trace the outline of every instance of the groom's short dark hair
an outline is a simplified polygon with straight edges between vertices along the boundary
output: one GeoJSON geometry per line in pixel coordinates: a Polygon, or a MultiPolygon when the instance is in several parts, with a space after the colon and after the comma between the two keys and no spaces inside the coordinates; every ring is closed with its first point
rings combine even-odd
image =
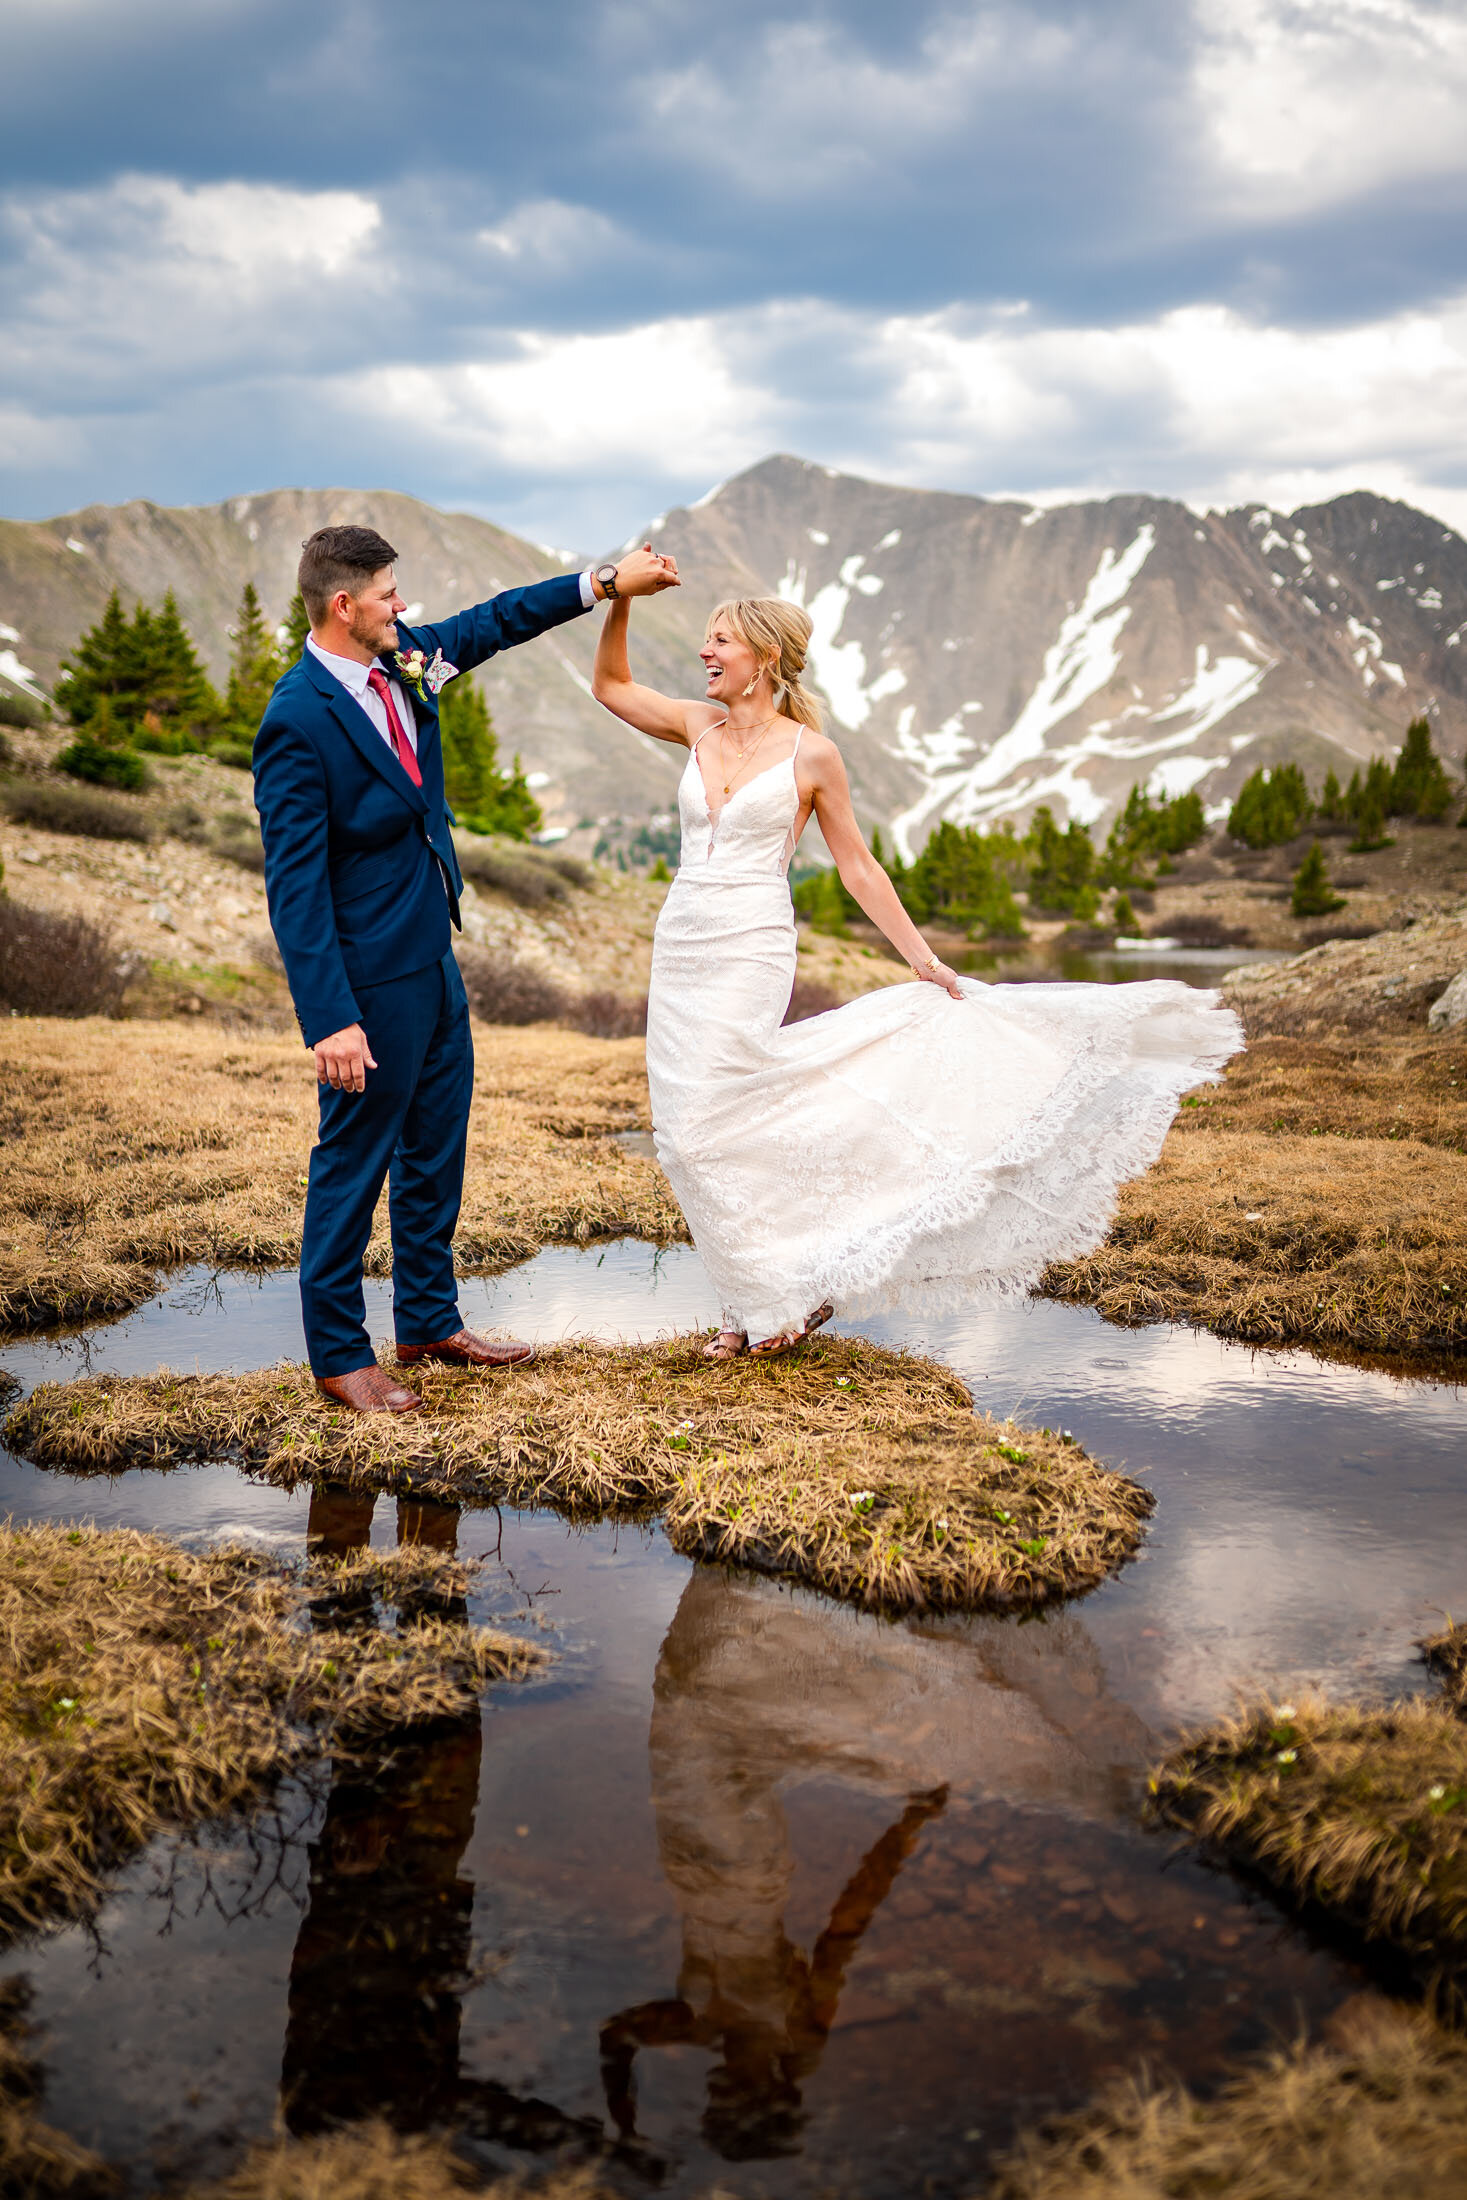
{"type": "Polygon", "coordinates": [[[396,562],[397,551],[381,534],[368,527],[352,525],[319,528],[304,543],[298,570],[298,585],[313,627],[322,623],[333,595],[342,590],[355,595],[373,574],[396,562]]]}

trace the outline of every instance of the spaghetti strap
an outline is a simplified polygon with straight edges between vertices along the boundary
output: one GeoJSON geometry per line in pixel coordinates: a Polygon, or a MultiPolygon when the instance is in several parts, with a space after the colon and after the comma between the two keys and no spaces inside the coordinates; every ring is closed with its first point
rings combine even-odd
{"type": "Polygon", "coordinates": [[[711,721],[696,738],[690,748],[690,755],[695,757],[699,745],[708,732],[727,724],[727,714],[722,718],[711,721]]]}

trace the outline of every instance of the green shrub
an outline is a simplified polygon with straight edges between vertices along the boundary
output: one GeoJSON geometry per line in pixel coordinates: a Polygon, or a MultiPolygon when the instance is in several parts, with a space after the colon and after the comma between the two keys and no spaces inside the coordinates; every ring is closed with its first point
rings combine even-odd
{"type": "Polygon", "coordinates": [[[1312,815],[1314,807],[1302,772],[1296,764],[1287,764],[1257,769],[1241,786],[1230,811],[1226,828],[1231,837],[1256,850],[1283,844],[1297,837],[1312,815]]]}
{"type": "Polygon", "coordinates": [[[43,726],[49,714],[45,706],[23,693],[0,689],[0,726],[10,726],[18,729],[33,730],[43,726]]]}
{"type": "Polygon", "coordinates": [[[1334,892],[1321,845],[1316,839],[1311,845],[1293,879],[1291,901],[1292,913],[1297,918],[1317,917],[1332,914],[1345,906],[1345,899],[1334,892]]]}
{"type": "Polygon", "coordinates": [[[252,742],[233,740],[225,738],[209,744],[207,752],[215,761],[230,768],[246,771],[252,771],[252,742]]]}
{"type": "Polygon", "coordinates": [[[0,1008],[22,1014],[62,1016],[113,1015],[119,1011],[126,982],[125,970],[109,933],[83,916],[63,916],[23,905],[0,895],[0,1008]]]}
{"type": "Polygon", "coordinates": [[[263,875],[265,864],[263,844],[256,818],[239,811],[231,811],[223,814],[215,824],[213,844],[215,852],[224,859],[254,873],[263,875]]]}
{"type": "Polygon", "coordinates": [[[1418,717],[1409,723],[1403,746],[1391,778],[1391,788],[1386,807],[1392,815],[1417,817],[1424,822],[1438,822],[1443,818],[1454,796],[1441,760],[1433,749],[1429,723],[1425,717],[1418,717]]]}
{"type": "Polygon", "coordinates": [[[153,837],[152,824],[145,811],[101,793],[93,793],[47,781],[10,781],[0,794],[5,810],[14,822],[33,826],[38,829],[95,838],[149,842],[153,837]]]}
{"type": "Polygon", "coordinates": [[[141,757],[131,749],[111,746],[83,734],[61,751],[56,760],[58,768],[70,776],[92,784],[135,792],[147,783],[147,771],[141,757]]]}
{"type": "Polygon", "coordinates": [[[463,877],[478,886],[503,893],[516,902],[531,907],[567,898],[567,880],[540,852],[510,840],[460,835],[455,843],[463,877]]]}
{"type": "Polygon", "coordinates": [[[1139,936],[1139,921],[1129,894],[1123,891],[1117,897],[1112,914],[1113,923],[1118,933],[1128,937],[1139,936]]]}

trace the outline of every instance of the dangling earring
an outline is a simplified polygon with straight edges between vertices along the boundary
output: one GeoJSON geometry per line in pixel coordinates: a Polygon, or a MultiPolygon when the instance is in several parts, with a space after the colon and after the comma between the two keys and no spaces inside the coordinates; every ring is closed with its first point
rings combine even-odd
{"type": "Polygon", "coordinates": [[[747,698],[753,694],[757,686],[760,675],[757,671],[742,692],[742,697],[747,698]]]}

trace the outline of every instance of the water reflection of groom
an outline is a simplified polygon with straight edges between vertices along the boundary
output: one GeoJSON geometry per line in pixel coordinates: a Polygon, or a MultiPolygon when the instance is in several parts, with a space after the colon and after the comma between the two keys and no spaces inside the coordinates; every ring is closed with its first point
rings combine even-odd
{"type": "MultiPolygon", "coordinates": [[[[292,1962],[282,2076],[285,2122],[297,2135],[378,2113],[403,2130],[451,2121],[459,2103],[460,1992],[469,1967],[474,1886],[459,1870],[473,1828],[480,1773],[481,1731],[478,1711],[459,1722],[396,1737],[386,1763],[336,1769],[321,1830],[311,1849],[308,1910],[302,1921],[292,1962]]],[[[324,1486],[312,1492],[307,1540],[314,1552],[344,1557],[369,1545],[374,1498],[324,1486]]],[[[455,1551],[459,1512],[452,1506],[400,1500],[397,1518],[398,1543],[455,1551]]],[[[414,1591],[400,1605],[400,1619],[467,1617],[464,1599],[414,1591]]],[[[336,1625],[351,1616],[370,1623],[370,1600],[354,1614],[328,1608],[322,1623],[336,1625]]]]}

